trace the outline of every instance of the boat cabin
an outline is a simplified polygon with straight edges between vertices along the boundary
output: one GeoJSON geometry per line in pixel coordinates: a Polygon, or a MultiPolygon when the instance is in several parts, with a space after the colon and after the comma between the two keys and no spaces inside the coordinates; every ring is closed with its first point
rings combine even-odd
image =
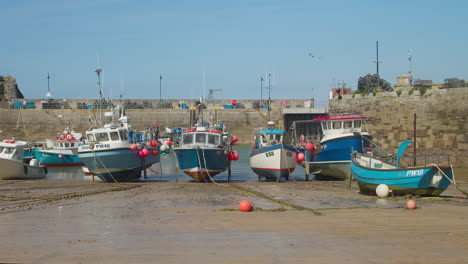
{"type": "Polygon", "coordinates": [[[284,141],[286,140],[285,136],[286,136],[283,130],[275,129],[262,129],[264,130],[257,131],[255,137],[254,136],[255,144],[255,148],[261,148],[273,146],[277,144],[285,143],[284,141]]]}
{"type": "Polygon", "coordinates": [[[20,162],[24,161],[23,160],[24,153],[24,149],[28,147],[28,146],[27,142],[23,141],[7,140],[3,140],[0,144],[0,158],[7,159],[16,160],[20,162]]]}
{"type": "Polygon", "coordinates": [[[115,142],[119,141],[123,141],[128,142],[129,138],[128,132],[127,128],[123,127],[109,127],[111,128],[107,128],[93,129],[86,132],[87,141],[90,143],[115,142]]]}
{"type": "Polygon", "coordinates": [[[215,147],[221,146],[223,141],[222,138],[222,131],[208,129],[204,127],[197,127],[197,129],[186,130],[182,132],[181,137],[179,144],[185,147],[192,146],[215,147]]]}
{"type": "Polygon", "coordinates": [[[356,133],[360,133],[364,130],[362,129],[364,116],[360,115],[336,115],[332,116],[324,116],[315,118],[314,121],[320,122],[322,130],[324,136],[331,135],[351,133],[358,132],[356,133]]]}

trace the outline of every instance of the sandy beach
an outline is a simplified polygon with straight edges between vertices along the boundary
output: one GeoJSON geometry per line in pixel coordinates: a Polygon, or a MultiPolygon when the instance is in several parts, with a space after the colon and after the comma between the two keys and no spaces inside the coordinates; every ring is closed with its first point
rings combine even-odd
{"type": "MultiPolygon", "coordinates": [[[[405,208],[408,197],[387,198],[383,199],[359,194],[356,181],[349,189],[348,182],[285,182],[281,183],[251,182],[197,184],[192,182],[144,182],[124,184],[111,184],[84,182],[40,181],[1,181],[0,186],[0,243],[0,263],[465,263],[468,256],[468,201],[452,184],[442,198],[416,198],[418,208],[412,211],[405,208]],[[254,211],[244,213],[238,210],[239,202],[246,199],[255,205],[254,211]]],[[[468,178],[460,178],[457,183],[464,189],[468,188],[468,178]]]]}

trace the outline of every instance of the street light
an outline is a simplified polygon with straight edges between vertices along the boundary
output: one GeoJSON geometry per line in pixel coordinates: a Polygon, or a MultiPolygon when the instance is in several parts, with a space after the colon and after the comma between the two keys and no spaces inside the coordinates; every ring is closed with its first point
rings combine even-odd
{"type": "Polygon", "coordinates": [[[261,94],[260,107],[263,108],[263,98],[262,100],[263,96],[263,76],[261,76],[261,94]]]}

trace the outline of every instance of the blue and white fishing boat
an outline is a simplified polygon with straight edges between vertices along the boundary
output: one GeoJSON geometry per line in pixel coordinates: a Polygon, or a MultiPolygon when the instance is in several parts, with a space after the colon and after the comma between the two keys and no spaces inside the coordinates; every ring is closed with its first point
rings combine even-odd
{"type": "Polygon", "coordinates": [[[231,152],[231,146],[232,138],[227,131],[223,122],[214,125],[210,123],[200,121],[194,128],[182,131],[177,137],[174,143],[173,148],[177,161],[178,168],[186,174],[190,176],[197,182],[212,182],[212,177],[227,170],[230,165],[230,161],[234,159],[232,154],[237,152],[231,152]]]}
{"type": "Polygon", "coordinates": [[[258,179],[264,178],[268,181],[275,181],[279,182],[282,177],[283,177],[287,180],[296,167],[298,150],[295,148],[288,142],[285,131],[278,129],[272,129],[273,123],[269,123],[269,128],[261,128],[255,132],[250,152],[250,168],[258,175],[258,179]]]}
{"type": "Polygon", "coordinates": [[[102,181],[108,182],[138,181],[141,176],[141,172],[156,163],[160,161],[159,146],[156,140],[158,133],[156,127],[148,129],[147,131],[136,131],[131,129],[129,125],[129,120],[127,116],[121,116],[118,123],[110,123],[106,124],[102,127],[93,128],[86,131],[86,136],[85,143],[78,148],[78,156],[84,163],[90,174],[99,177],[102,181]]]}
{"type": "Polygon", "coordinates": [[[81,166],[85,164],[78,158],[78,149],[81,144],[82,134],[66,128],[57,138],[53,140],[47,139],[46,144],[41,148],[33,148],[32,150],[34,158],[38,160],[42,164],[48,167],[65,166],[81,166]]]}
{"type": "Polygon", "coordinates": [[[364,129],[363,124],[365,117],[361,115],[333,115],[331,116],[323,116],[315,118],[313,122],[320,122],[322,137],[318,143],[312,144],[313,149],[308,150],[304,147],[298,149],[305,154],[305,160],[301,165],[305,167],[305,162],[309,162],[309,172],[316,175],[315,180],[343,180],[351,176],[350,168],[351,156],[352,151],[361,152],[370,146],[371,135],[364,129]]]}
{"type": "Polygon", "coordinates": [[[419,155],[415,157],[406,157],[405,161],[403,154],[407,147],[414,141],[406,141],[400,144],[396,155],[382,154],[382,152],[376,150],[364,153],[353,152],[352,157],[351,169],[353,177],[357,179],[361,193],[375,195],[377,186],[381,184],[387,185],[392,194],[397,195],[415,194],[422,196],[438,196],[447,189],[453,178],[453,172],[448,155],[434,154],[419,155]],[[436,164],[435,159],[442,163],[436,164]]]}
{"type": "MultiPolygon", "coordinates": [[[[99,177],[103,182],[109,182],[136,181],[140,179],[142,170],[146,173],[147,168],[160,161],[159,145],[157,142],[157,137],[159,133],[159,126],[150,127],[147,131],[136,131],[130,128],[130,118],[125,115],[125,111],[122,105],[116,108],[120,111],[118,122],[114,122],[114,112],[106,112],[104,115],[112,119],[108,124],[101,125],[101,117],[94,126],[86,131],[85,142],[78,148],[78,156],[84,163],[90,174],[99,177]]],[[[96,70],[99,80],[98,82],[100,90],[100,101],[102,101],[102,89],[100,79],[101,68],[96,70]]]]}

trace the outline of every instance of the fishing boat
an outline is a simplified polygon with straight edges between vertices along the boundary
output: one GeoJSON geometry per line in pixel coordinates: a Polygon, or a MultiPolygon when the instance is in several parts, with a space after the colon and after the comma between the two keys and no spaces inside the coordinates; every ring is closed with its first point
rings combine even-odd
{"type": "MultiPolygon", "coordinates": [[[[120,103],[117,107],[120,116],[117,122],[114,121],[115,113],[111,111],[103,114],[112,120],[101,126],[102,119],[95,121],[94,126],[86,131],[84,144],[79,147],[78,152],[78,156],[84,163],[86,167],[92,175],[96,176],[105,182],[117,182],[138,181],[141,177],[142,170],[146,174],[146,169],[160,161],[159,146],[157,139],[159,132],[159,126],[150,127],[145,131],[138,131],[131,129],[129,117],[125,115],[125,109],[120,103]]],[[[98,74],[100,93],[102,95],[100,76],[101,69],[95,70],[98,74]]]]}
{"type": "Polygon", "coordinates": [[[344,180],[351,175],[350,169],[351,155],[352,151],[361,152],[370,147],[370,135],[363,126],[365,117],[361,115],[333,115],[317,117],[312,121],[315,123],[320,123],[321,137],[319,141],[314,143],[310,142],[298,146],[299,151],[305,154],[305,161],[300,164],[304,167],[309,167],[309,173],[315,174],[315,180],[344,180]]]}
{"type": "Polygon", "coordinates": [[[357,180],[361,193],[375,195],[377,186],[382,184],[387,185],[392,194],[399,195],[413,194],[423,196],[438,196],[447,189],[453,178],[453,171],[450,165],[449,156],[440,154],[427,154],[410,157],[403,156],[406,149],[414,141],[404,141],[400,145],[397,151],[396,155],[383,152],[376,149],[363,153],[353,152],[352,157],[351,169],[353,177],[357,180]],[[436,160],[439,164],[435,164],[436,160]]]}
{"type": "MultiPolygon", "coordinates": [[[[214,121],[208,122],[204,122],[201,113],[201,107],[199,107],[199,114],[194,126],[190,129],[180,130],[180,134],[176,136],[173,146],[173,151],[175,154],[178,168],[183,172],[191,177],[198,182],[212,182],[214,176],[225,171],[229,168],[231,161],[238,159],[238,155],[237,151],[232,151],[232,144],[238,139],[229,134],[225,125],[222,121],[215,123],[214,121]]],[[[228,180],[230,180],[230,169],[229,171],[228,180]]]]}
{"type": "Polygon", "coordinates": [[[70,128],[66,128],[57,138],[53,140],[47,139],[45,145],[41,148],[32,148],[33,154],[35,159],[39,160],[41,164],[48,167],[61,166],[81,166],[85,164],[78,158],[78,149],[81,144],[82,134],[69,129],[70,128]]]}
{"type": "Polygon", "coordinates": [[[282,177],[283,177],[287,180],[296,167],[298,150],[291,145],[288,141],[285,131],[278,129],[273,129],[273,122],[268,122],[269,128],[261,128],[255,131],[253,138],[253,143],[250,152],[250,168],[258,175],[258,179],[264,178],[268,181],[275,181],[279,182],[282,177]]]}
{"type": "Polygon", "coordinates": [[[47,167],[40,165],[38,160],[34,159],[30,156],[29,158],[24,156],[24,150],[30,147],[26,141],[18,141],[13,139],[11,140],[4,140],[0,142],[0,179],[4,180],[17,179],[38,179],[45,178],[47,174],[47,167]]]}

